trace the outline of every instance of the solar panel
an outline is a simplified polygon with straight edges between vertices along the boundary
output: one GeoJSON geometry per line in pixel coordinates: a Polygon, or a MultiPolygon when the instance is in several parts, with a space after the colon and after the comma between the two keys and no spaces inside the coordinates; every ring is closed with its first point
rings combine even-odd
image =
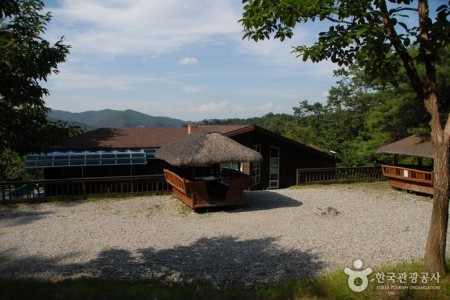
{"type": "Polygon", "coordinates": [[[147,164],[147,159],[154,159],[154,155],[153,155],[156,149],[111,151],[106,151],[88,152],[90,151],[78,152],[71,151],[69,152],[60,152],[56,151],[47,153],[31,153],[27,155],[25,163],[25,168],[29,169],[40,168],[69,167],[92,166],[128,165],[143,165],[147,164]]]}

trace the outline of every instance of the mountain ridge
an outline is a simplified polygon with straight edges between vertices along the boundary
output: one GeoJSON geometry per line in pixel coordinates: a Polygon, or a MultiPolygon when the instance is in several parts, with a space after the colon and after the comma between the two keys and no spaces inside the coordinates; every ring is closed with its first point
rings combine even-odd
{"type": "Polygon", "coordinates": [[[121,111],[122,110],[102,109],[104,110],[92,111],[88,111],[75,113],[61,110],[51,110],[48,115],[49,119],[61,121],[79,126],[87,130],[92,130],[104,127],[109,128],[119,128],[142,127],[179,127],[183,126],[188,122],[181,120],[163,116],[153,116],[129,109],[121,111]]]}

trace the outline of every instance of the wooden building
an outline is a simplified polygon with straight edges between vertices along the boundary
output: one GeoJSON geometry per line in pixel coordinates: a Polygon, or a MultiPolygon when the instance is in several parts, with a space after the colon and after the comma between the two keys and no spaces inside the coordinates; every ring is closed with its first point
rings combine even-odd
{"type": "Polygon", "coordinates": [[[88,132],[69,139],[53,148],[51,152],[40,154],[29,154],[25,166],[30,169],[44,169],[45,179],[59,179],[92,177],[131,176],[163,174],[163,170],[168,164],[154,157],[154,153],[157,149],[186,135],[191,131],[201,130],[220,133],[242,144],[259,152],[263,157],[262,161],[252,163],[246,162],[242,163],[230,162],[221,164],[225,168],[236,169],[250,175],[252,179],[251,189],[284,188],[295,184],[297,168],[319,168],[335,166],[335,158],[328,154],[257,126],[249,125],[201,125],[181,128],[103,128],[88,132]]]}

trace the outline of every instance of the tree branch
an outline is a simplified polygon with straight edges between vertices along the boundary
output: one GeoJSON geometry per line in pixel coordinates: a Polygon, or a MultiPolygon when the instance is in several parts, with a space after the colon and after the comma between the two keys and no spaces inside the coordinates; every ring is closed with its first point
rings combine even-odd
{"type": "Polygon", "coordinates": [[[423,57],[426,70],[426,91],[427,95],[431,93],[436,92],[436,70],[435,65],[436,61],[435,57],[434,50],[430,41],[429,33],[431,29],[431,24],[430,20],[428,16],[429,12],[428,7],[428,0],[419,0],[418,6],[419,24],[419,39],[421,50],[423,50],[423,57]]]}
{"type": "Polygon", "coordinates": [[[324,18],[332,22],[337,23],[341,23],[349,25],[351,25],[354,23],[347,21],[343,20],[339,20],[331,17],[329,16],[327,16],[324,18]]]}
{"type": "Polygon", "coordinates": [[[395,49],[401,60],[405,68],[412,87],[420,98],[425,99],[426,92],[422,81],[419,76],[413,60],[406,48],[401,41],[390,19],[385,0],[377,0],[376,5],[380,10],[383,21],[384,27],[386,34],[390,41],[392,45],[395,49]]]}

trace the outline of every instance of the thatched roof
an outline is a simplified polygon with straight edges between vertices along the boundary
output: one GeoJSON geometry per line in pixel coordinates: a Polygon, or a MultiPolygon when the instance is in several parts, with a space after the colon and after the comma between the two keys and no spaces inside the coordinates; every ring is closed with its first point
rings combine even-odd
{"type": "Polygon", "coordinates": [[[166,161],[170,164],[176,166],[200,166],[230,161],[238,162],[257,161],[262,159],[261,154],[254,150],[244,146],[237,142],[217,132],[208,132],[198,131],[189,135],[182,137],[167,145],[159,149],[155,153],[155,157],[166,161]]]}
{"type": "Polygon", "coordinates": [[[421,136],[417,135],[411,135],[411,136],[387,145],[381,147],[376,150],[376,153],[396,154],[403,155],[423,157],[433,158],[433,146],[430,137],[421,136]]]}

